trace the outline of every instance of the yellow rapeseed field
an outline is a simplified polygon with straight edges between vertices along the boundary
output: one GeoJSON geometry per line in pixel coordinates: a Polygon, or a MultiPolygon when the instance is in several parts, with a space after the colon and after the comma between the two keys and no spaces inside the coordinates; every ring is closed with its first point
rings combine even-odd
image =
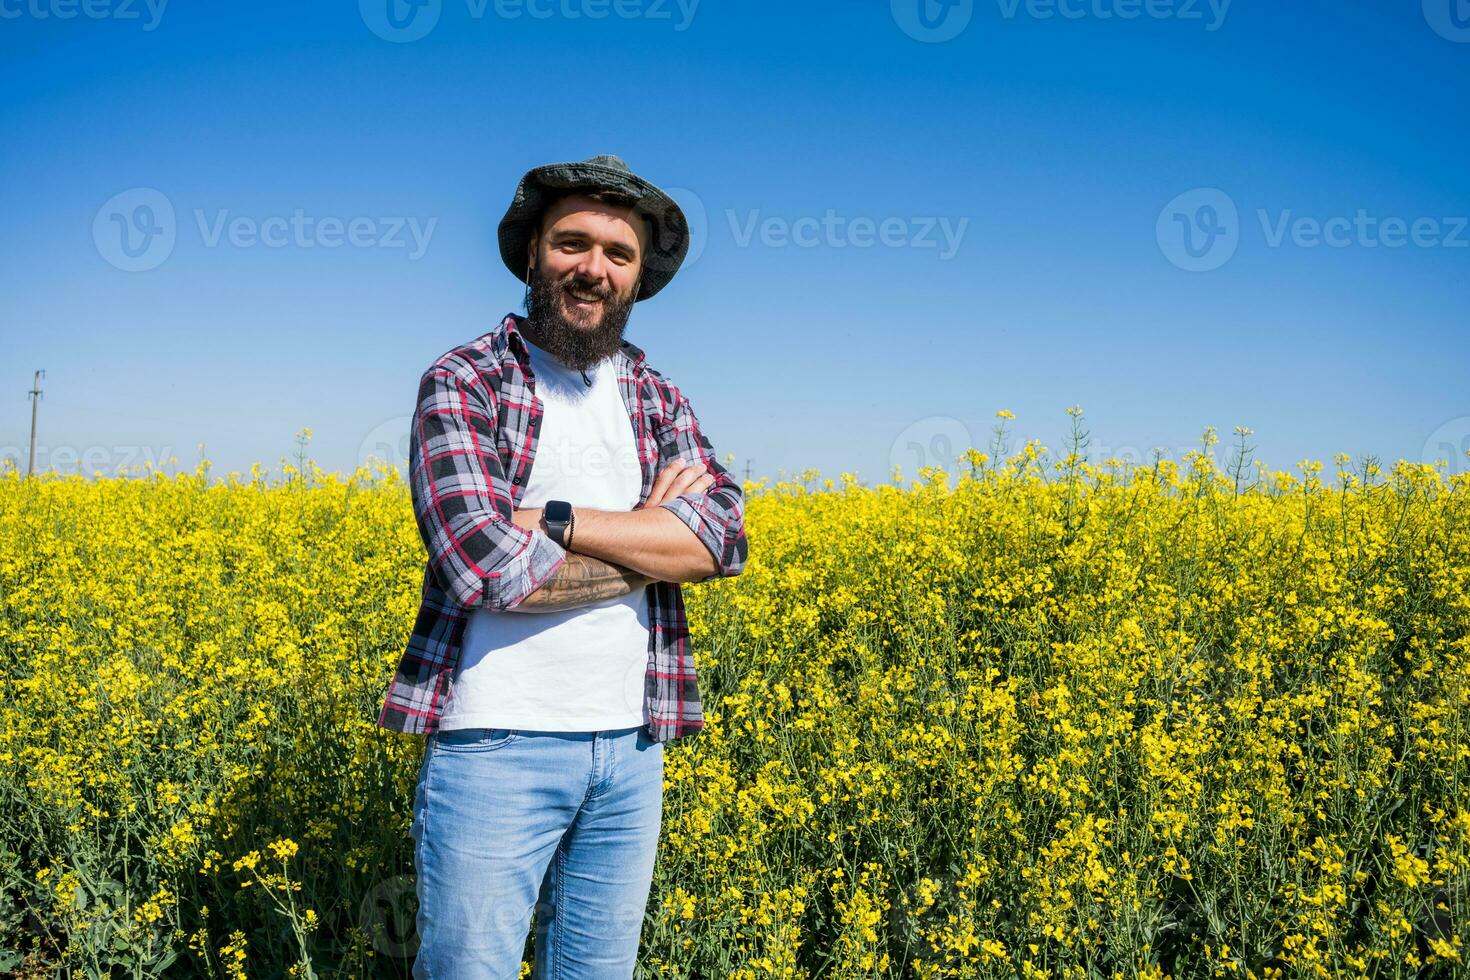
{"type": "MultiPolygon", "coordinates": [[[[1011,454],[999,442],[904,484],[863,486],[851,475],[746,485],[750,559],[743,575],[685,589],[709,723],[700,735],[668,746],[663,840],[641,948],[646,976],[689,978],[1465,977],[1470,937],[1470,478],[1420,464],[1312,463],[1284,473],[1217,460],[1212,430],[1186,458],[1134,466],[1045,453],[1034,441],[1011,454]]],[[[0,477],[0,974],[100,976],[320,977],[407,976],[414,942],[410,806],[423,740],[378,730],[375,715],[415,613],[424,558],[404,481],[388,468],[327,475],[308,461],[282,475],[190,473],[107,479],[0,477]]]]}

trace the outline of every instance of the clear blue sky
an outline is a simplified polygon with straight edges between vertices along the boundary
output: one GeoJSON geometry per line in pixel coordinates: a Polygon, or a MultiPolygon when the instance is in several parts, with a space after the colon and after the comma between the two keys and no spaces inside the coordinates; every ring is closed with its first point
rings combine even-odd
{"type": "Polygon", "coordinates": [[[1252,427],[1258,456],[1277,469],[1343,452],[1419,460],[1429,446],[1470,445],[1470,170],[1470,17],[1462,0],[1355,3],[1180,0],[936,1],[770,3],[662,0],[433,0],[388,19],[387,0],[286,3],[0,0],[0,214],[0,454],[24,453],[32,370],[45,367],[40,453],[74,469],[82,455],[106,468],[171,454],[192,469],[202,441],[217,473],[279,463],[303,425],[315,431],[311,454],[328,469],[351,469],[364,451],[402,441],[419,374],[434,357],[520,309],[521,289],[496,255],[494,231],[522,172],[541,163],[613,152],[684,202],[698,233],[695,256],[660,295],[636,306],[626,335],[687,392],[717,450],[757,478],[813,468],[878,482],[961,439],[985,446],[998,408],[1016,412],[1015,432],[1060,447],[1070,405],[1084,407],[1098,453],[1162,446],[1177,459],[1206,428],[1252,427]],[[136,230],[161,227],[171,207],[173,240],[136,230]],[[1331,246],[1312,228],[1336,220],[1331,246]]]}

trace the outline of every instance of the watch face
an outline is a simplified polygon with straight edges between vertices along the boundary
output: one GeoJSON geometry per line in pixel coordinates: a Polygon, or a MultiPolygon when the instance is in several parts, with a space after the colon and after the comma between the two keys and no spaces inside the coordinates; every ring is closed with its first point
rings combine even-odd
{"type": "Polygon", "coordinates": [[[571,506],[569,502],[560,500],[553,500],[546,503],[544,509],[544,514],[547,521],[560,523],[569,521],[571,516],[571,506]]]}

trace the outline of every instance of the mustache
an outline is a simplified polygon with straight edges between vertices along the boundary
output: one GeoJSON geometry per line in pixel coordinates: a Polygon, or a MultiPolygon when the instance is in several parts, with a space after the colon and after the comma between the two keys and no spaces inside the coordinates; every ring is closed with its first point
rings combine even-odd
{"type": "Polygon", "coordinates": [[[611,291],[589,281],[576,279],[575,276],[569,276],[559,284],[559,288],[568,289],[573,289],[586,295],[591,295],[601,298],[606,298],[611,295],[611,291]]]}

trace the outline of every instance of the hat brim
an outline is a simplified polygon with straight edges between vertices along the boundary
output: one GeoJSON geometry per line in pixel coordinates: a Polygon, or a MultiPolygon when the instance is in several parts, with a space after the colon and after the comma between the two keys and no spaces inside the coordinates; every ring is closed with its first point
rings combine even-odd
{"type": "Polygon", "coordinates": [[[674,276],[688,252],[690,236],[686,217],[675,201],[655,185],[627,171],[584,161],[543,165],[528,171],[518,185],[513,199],[498,227],[499,248],[505,265],[522,283],[528,280],[528,245],[548,204],[567,191],[618,191],[634,199],[636,209],[648,219],[650,240],[643,259],[640,286],[634,301],[646,299],[658,293],[674,276]]]}

